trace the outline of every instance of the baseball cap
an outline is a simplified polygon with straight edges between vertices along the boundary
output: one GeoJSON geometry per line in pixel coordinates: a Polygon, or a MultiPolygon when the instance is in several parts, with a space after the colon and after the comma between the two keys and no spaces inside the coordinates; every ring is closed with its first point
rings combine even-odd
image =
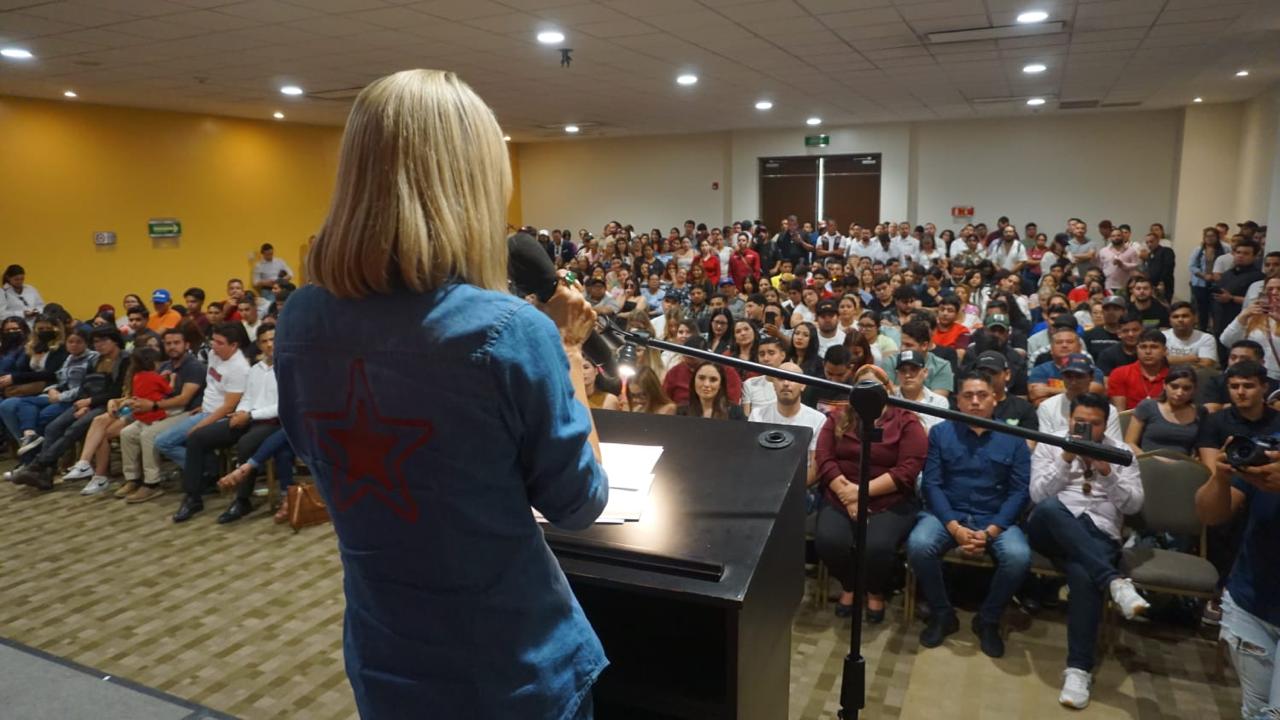
{"type": "Polygon", "coordinates": [[[1122,308],[1128,308],[1124,298],[1117,295],[1110,295],[1112,296],[1105,297],[1102,302],[1103,307],[1110,306],[1114,306],[1122,308]]]}
{"type": "Polygon", "coordinates": [[[897,359],[896,367],[900,367],[905,364],[910,364],[919,367],[926,367],[925,356],[920,352],[913,350],[904,350],[898,354],[897,359]]]}
{"type": "Polygon", "coordinates": [[[728,277],[722,278],[719,282],[719,286],[723,287],[727,285],[735,285],[733,279],[728,277]]]}
{"type": "Polygon", "coordinates": [[[980,354],[976,363],[976,368],[1002,372],[1009,368],[1006,356],[998,351],[988,350],[980,354]]]}
{"type": "Polygon", "coordinates": [[[1086,374],[1092,376],[1094,373],[1094,366],[1090,358],[1086,355],[1082,353],[1074,353],[1068,356],[1066,364],[1062,367],[1062,373],[1077,373],[1086,374]]]}
{"type": "Polygon", "coordinates": [[[838,305],[835,300],[826,299],[818,302],[816,309],[816,315],[830,314],[834,314],[838,312],[838,305]]]}
{"type": "Polygon", "coordinates": [[[113,305],[109,304],[102,304],[97,308],[97,313],[110,312],[114,314],[115,310],[113,305]]]}
{"type": "Polygon", "coordinates": [[[156,289],[153,293],[151,298],[153,303],[167,303],[171,302],[171,296],[168,290],[164,289],[156,289]]]}
{"type": "Polygon", "coordinates": [[[1008,316],[998,313],[988,314],[984,320],[984,327],[989,328],[1002,327],[1007,330],[1010,328],[1008,316]]]}
{"type": "Polygon", "coordinates": [[[538,236],[550,236],[550,231],[546,229],[542,229],[538,231],[538,236]]]}

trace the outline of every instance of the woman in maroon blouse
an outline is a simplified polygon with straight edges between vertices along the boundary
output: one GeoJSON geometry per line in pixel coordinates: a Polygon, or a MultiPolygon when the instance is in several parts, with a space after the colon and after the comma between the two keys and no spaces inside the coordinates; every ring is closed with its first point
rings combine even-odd
{"type": "MultiPolygon", "coordinates": [[[[927,434],[915,413],[886,405],[876,425],[883,430],[883,441],[872,446],[869,495],[866,557],[867,567],[867,623],[881,623],[885,615],[885,600],[897,551],[913,527],[918,509],[916,498],[916,480],[923,466],[927,449],[927,434]]],[[[839,617],[852,615],[855,600],[852,591],[856,569],[853,560],[858,491],[857,480],[861,447],[858,437],[858,418],[851,408],[831,412],[819,436],[815,455],[820,485],[825,488],[825,496],[818,513],[815,537],[816,548],[820,558],[841,583],[844,591],[834,611],[839,617]]],[[[870,379],[890,387],[887,375],[877,366],[866,364],[855,373],[851,382],[870,379]]]]}

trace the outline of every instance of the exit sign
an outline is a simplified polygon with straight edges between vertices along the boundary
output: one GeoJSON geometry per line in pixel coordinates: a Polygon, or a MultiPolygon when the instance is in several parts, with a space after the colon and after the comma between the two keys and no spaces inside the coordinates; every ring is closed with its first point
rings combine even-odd
{"type": "Polygon", "coordinates": [[[154,218],[148,220],[148,233],[151,238],[175,238],[181,236],[182,232],[181,224],[179,220],[172,218],[154,218]]]}
{"type": "Polygon", "coordinates": [[[811,135],[805,136],[805,147],[823,147],[828,146],[830,140],[829,135],[823,134],[819,135],[811,135]]]}

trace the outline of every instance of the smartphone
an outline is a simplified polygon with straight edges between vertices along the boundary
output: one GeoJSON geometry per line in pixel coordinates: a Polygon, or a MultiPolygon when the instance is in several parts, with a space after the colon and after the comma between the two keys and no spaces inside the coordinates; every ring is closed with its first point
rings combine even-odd
{"type": "Polygon", "coordinates": [[[1092,436],[1090,423],[1083,421],[1078,421],[1073,424],[1072,435],[1074,437],[1086,439],[1091,439],[1092,436]]]}
{"type": "Polygon", "coordinates": [[[778,316],[776,311],[769,311],[765,313],[765,318],[766,324],[775,325],[777,324],[778,316]]]}

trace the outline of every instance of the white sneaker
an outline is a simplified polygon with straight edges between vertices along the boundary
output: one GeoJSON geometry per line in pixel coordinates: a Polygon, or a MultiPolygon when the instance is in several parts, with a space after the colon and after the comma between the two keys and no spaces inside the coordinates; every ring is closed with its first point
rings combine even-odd
{"type": "Polygon", "coordinates": [[[23,437],[23,443],[17,451],[17,455],[22,456],[39,447],[43,442],[43,437],[33,433],[29,433],[23,437]]]}
{"type": "Polygon", "coordinates": [[[1067,668],[1063,674],[1064,681],[1058,701],[1064,706],[1076,709],[1083,709],[1088,706],[1090,699],[1091,674],[1076,668],[1067,668]]]}
{"type": "Polygon", "coordinates": [[[81,495],[86,496],[91,496],[99,494],[106,491],[109,487],[111,482],[109,477],[101,475],[94,475],[88,484],[81,490],[81,495]]]}
{"type": "Polygon", "coordinates": [[[71,467],[62,477],[62,481],[67,481],[84,479],[93,476],[93,470],[91,466],[88,462],[81,460],[71,467]]]}
{"type": "Polygon", "coordinates": [[[1150,605],[1135,589],[1131,579],[1125,578],[1117,578],[1110,582],[1109,588],[1113,600],[1120,609],[1126,620],[1133,620],[1137,615],[1145,613],[1149,609],[1150,605]]]}

